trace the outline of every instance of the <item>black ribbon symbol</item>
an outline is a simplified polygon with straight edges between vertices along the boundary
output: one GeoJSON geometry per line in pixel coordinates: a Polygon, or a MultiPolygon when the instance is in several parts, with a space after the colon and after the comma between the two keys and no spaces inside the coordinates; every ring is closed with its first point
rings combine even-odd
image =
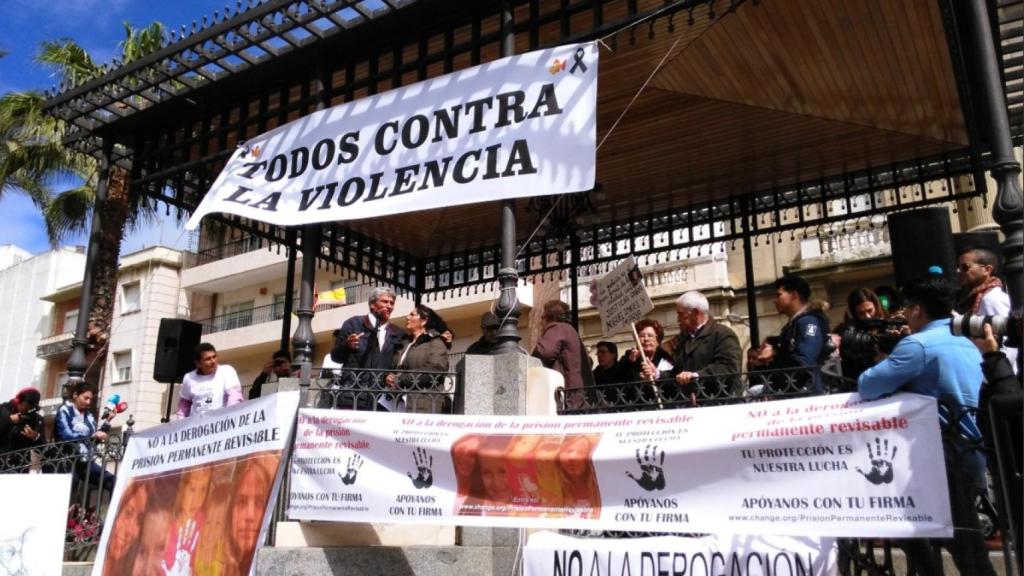
{"type": "Polygon", "coordinates": [[[570,74],[575,74],[576,70],[580,69],[582,73],[587,73],[587,67],[583,60],[585,55],[585,51],[583,47],[579,47],[576,51],[574,57],[574,63],[570,70],[570,74]]]}

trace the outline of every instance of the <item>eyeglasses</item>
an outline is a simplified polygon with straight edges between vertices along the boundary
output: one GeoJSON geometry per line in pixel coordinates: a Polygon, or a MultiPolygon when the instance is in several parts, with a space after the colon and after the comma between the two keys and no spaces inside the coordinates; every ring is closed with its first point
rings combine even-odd
{"type": "Polygon", "coordinates": [[[956,268],[957,273],[963,273],[968,271],[975,266],[980,265],[976,263],[960,263],[956,268]]]}

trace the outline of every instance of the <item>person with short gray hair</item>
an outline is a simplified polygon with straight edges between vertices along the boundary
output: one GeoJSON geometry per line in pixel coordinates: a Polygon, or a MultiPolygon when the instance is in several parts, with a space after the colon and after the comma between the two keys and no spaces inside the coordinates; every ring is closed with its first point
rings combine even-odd
{"type": "MultiPolygon", "coordinates": [[[[335,344],[331,352],[331,359],[349,369],[362,369],[387,370],[395,368],[395,355],[405,337],[405,331],[389,323],[396,301],[395,292],[389,287],[375,287],[371,293],[368,302],[369,314],[350,318],[344,322],[336,337],[335,344]]],[[[372,393],[344,394],[334,400],[337,407],[365,410],[373,410],[376,401],[372,393]]],[[[378,388],[383,379],[374,374],[367,373],[360,376],[360,386],[370,390],[378,388]]],[[[349,372],[344,387],[351,387],[355,384],[349,372]]]]}
{"type": "Polygon", "coordinates": [[[732,390],[735,378],[725,383],[714,377],[739,373],[741,364],[741,350],[737,334],[729,327],[715,322],[710,316],[708,299],[699,291],[688,291],[676,299],[677,318],[681,333],[665,345],[672,353],[674,367],[672,373],[677,385],[685,391],[696,391],[698,381],[701,385],[702,397],[739,394],[740,390],[732,390]]]}

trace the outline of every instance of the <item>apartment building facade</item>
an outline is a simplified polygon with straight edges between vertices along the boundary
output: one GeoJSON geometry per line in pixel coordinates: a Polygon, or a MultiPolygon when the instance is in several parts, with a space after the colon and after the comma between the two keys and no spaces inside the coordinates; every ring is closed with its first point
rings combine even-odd
{"type": "MultiPolygon", "coordinates": [[[[101,403],[117,393],[129,406],[128,413],[115,420],[115,425],[123,425],[131,415],[139,429],[158,424],[164,415],[168,392],[167,385],[153,381],[152,376],[160,320],[164,318],[183,318],[189,315],[188,298],[180,287],[181,252],[165,247],[157,246],[121,256],[113,319],[104,365],[98,364],[95,353],[90,354],[86,379],[97,386],[101,403]]],[[[43,391],[44,405],[51,408],[62,401],[63,386],[67,378],[66,367],[78,314],[81,291],[81,270],[74,283],[62,286],[41,297],[55,310],[49,326],[49,333],[36,349],[36,355],[44,364],[43,391]]]]}
{"type": "Polygon", "coordinates": [[[0,372],[5,376],[0,382],[0,399],[10,399],[19,388],[30,386],[45,389],[47,363],[37,355],[37,348],[47,343],[56,328],[62,331],[65,323],[74,321],[74,316],[66,318],[67,311],[42,298],[59,287],[80,280],[84,271],[85,255],[81,247],[64,248],[35,255],[13,245],[0,247],[0,300],[4,304],[0,309],[0,372]]]}

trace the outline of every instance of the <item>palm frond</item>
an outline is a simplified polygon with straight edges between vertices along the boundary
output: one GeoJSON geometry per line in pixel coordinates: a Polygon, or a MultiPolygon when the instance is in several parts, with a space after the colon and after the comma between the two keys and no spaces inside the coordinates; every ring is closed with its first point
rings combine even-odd
{"type": "Polygon", "coordinates": [[[54,74],[62,81],[75,86],[100,75],[100,66],[96,64],[86,50],[71,39],[66,38],[54,41],[43,41],[40,45],[40,51],[34,60],[39,63],[52,69],[54,74]]]}
{"type": "Polygon", "coordinates": [[[43,212],[47,236],[51,245],[55,248],[61,245],[62,241],[70,235],[84,232],[88,230],[95,194],[94,188],[88,185],[85,185],[66,190],[54,196],[43,212]]]}
{"type": "Polygon", "coordinates": [[[159,22],[154,22],[144,28],[134,28],[128,21],[123,22],[125,33],[125,39],[118,45],[123,61],[127,63],[159,50],[163,46],[165,35],[165,26],[159,22]]]}

